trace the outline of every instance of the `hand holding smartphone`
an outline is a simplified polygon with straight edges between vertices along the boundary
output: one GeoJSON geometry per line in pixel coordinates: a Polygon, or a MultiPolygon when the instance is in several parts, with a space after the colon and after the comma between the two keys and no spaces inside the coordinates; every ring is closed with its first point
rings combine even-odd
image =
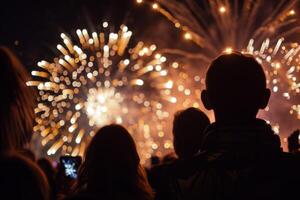
{"type": "Polygon", "coordinates": [[[79,156],[74,157],[72,156],[61,156],[60,159],[60,163],[62,168],[63,168],[65,176],[70,178],[72,179],[76,179],[78,176],[78,169],[82,161],[81,157],[79,156]]]}

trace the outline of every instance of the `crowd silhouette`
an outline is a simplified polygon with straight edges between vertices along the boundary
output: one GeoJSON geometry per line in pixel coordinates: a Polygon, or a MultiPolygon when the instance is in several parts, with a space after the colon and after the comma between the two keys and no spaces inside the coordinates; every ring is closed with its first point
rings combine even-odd
{"type": "Polygon", "coordinates": [[[262,119],[257,118],[258,111],[265,108],[268,104],[271,92],[266,86],[266,77],[260,64],[251,56],[236,52],[221,55],[211,62],[206,75],[206,89],[202,91],[201,96],[202,103],[209,110],[213,110],[215,117],[215,122],[211,123],[206,115],[200,109],[192,108],[176,112],[173,122],[173,142],[175,152],[168,154],[162,159],[154,155],[151,160],[152,164],[151,168],[145,168],[141,165],[135,142],[124,126],[112,124],[101,127],[93,138],[87,148],[81,165],[75,178],[66,177],[61,169],[61,163],[55,166],[46,158],[36,158],[30,147],[34,117],[35,93],[25,84],[29,77],[24,67],[12,51],[5,47],[0,47],[0,78],[1,82],[0,117],[0,199],[23,199],[40,200],[68,199],[72,200],[81,199],[94,199],[115,200],[119,199],[142,200],[191,200],[202,199],[206,200],[259,199],[294,199],[299,197],[298,191],[300,183],[299,129],[292,133],[288,139],[288,153],[282,150],[279,136],[274,133],[271,126],[262,119]]]}

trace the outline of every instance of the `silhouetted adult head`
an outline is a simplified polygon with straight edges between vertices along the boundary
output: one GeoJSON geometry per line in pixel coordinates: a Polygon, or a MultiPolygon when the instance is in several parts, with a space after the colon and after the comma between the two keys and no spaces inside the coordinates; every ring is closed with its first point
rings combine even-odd
{"type": "Polygon", "coordinates": [[[201,97],[204,104],[207,109],[213,109],[216,117],[216,121],[237,120],[242,120],[255,118],[258,110],[266,107],[270,96],[270,90],[266,88],[266,78],[262,67],[253,56],[243,54],[236,52],[229,54],[225,54],[218,57],[211,63],[206,75],[206,90],[202,91],[201,97]]]}
{"type": "Polygon", "coordinates": [[[33,110],[34,102],[34,96],[31,89],[25,85],[27,80],[28,82],[29,77],[26,71],[21,63],[18,59],[9,49],[0,46],[0,90],[1,94],[0,99],[0,152],[15,149],[19,149],[23,147],[30,141],[32,134],[32,130],[34,114],[33,110]]]}
{"type": "Polygon", "coordinates": [[[209,118],[201,110],[192,107],[185,110],[177,112],[174,117],[173,124],[173,139],[174,147],[175,151],[179,158],[183,159],[191,157],[196,154],[199,150],[200,146],[202,142],[204,129],[210,124],[209,118]]]}
{"type": "Polygon", "coordinates": [[[87,148],[85,160],[79,172],[79,177],[78,188],[82,189],[85,184],[86,190],[90,193],[110,199],[130,198],[131,199],[151,199],[152,197],[151,189],[148,183],[144,172],[140,164],[140,159],[133,139],[127,130],[123,127],[119,125],[108,125],[110,126],[105,126],[99,130],[92,140],[88,148],[87,148]]]}
{"type": "Polygon", "coordinates": [[[25,200],[29,199],[34,200],[49,200],[49,188],[48,183],[45,176],[38,166],[30,160],[21,156],[15,155],[7,155],[5,156],[0,156],[0,195],[1,199],[14,199],[25,200]]]}

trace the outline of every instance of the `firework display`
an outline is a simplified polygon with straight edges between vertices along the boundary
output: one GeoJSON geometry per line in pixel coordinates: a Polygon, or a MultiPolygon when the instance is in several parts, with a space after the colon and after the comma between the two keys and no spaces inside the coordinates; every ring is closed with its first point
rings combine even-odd
{"type": "MultiPolygon", "coordinates": [[[[274,46],[270,46],[270,40],[266,39],[262,44],[260,50],[255,50],[253,45],[254,39],[250,40],[246,50],[246,52],[251,54],[255,56],[258,62],[259,62],[265,67],[265,71],[267,78],[267,83],[273,94],[269,105],[262,114],[268,116],[268,111],[273,115],[272,110],[276,109],[277,111],[280,110],[280,115],[287,116],[288,113],[294,116],[300,121],[300,112],[298,102],[299,104],[300,83],[298,78],[300,75],[300,68],[299,64],[300,54],[299,55],[300,46],[297,44],[287,44],[288,46],[283,45],[283,38],[280,38],[274,46]]],[[[274,128],[275,132],[279,133],[279,123],[274,124],[274,128]]],[[[280,121],[280,117],[273,117],[273,120],[280,121]]]]}
{"type": "MultiPolygon", "coordinates": [[[[137,3],[149,3],[153,9],[167,18],[175,27],[184,32],[184,39],[191,41],[199,47],[197,55],[193,55],[199,59],[197,66],[207,67],[208,63],[214,58],[222,52],[229,53],[235,50],[254,55],[263,66],[267,77],[268,87],[272,89],[272,94],[269,106],[259,114],[270,122],[277,134],[279,130],[292,131],[291,127],[296,128],[299,124],[300,114],[299,105],[300,99],[299,95],[300,91],[300,68],[299,63],[300,55],[299,53],[300,47],[297,41],[299,29],[299,22],[295,8],[297,4],[296,0],[288,1],[284,0],[273,2],[275,1],[245,0],[247,1],[229,0],[206,0],[202,1],[188,0],[184,1],[166,0],[137,0],[137,3]]],[[[191,54],[186,51],[186,55],[191,54]]]]}
{"type": "Polygon", "coordinates": [[[141,41],[130,47],[130,39],[133,33],[123,24],[117,33],[110,32],[108,22],[103,22],[100,33],[94,32],[90,34],[86,29],[76,31],[79,41],[71,40],[71,37],[63,33],[60,35],[64,44],[57,44],[60,54],[50,62],[43,60],[38,63],[38,69],[31,72],[34,79],[26,84],[37,87],[38,93],[38,103],[35,110],[36,116],[35,139],[40,146],[41,154],[47,154],[54,157],[64,154],[69,154],[73,156],[82,155],[88,143],[99,127],[112,123],[123,124],[133,135],[143,162],[155,152],[159,155],[172,147],[170,128],[173,112],[184,107],[192,106],[199,107],[200,90],[195,86],[191,89],[187,86],[200,85],[201,78],[197,76],[191,78],[184,66],[177,62],[168,60],[165,56],[158,51],[156,45],[148,45],[141,41]]]}
{"type": "Polygon", "coordinates": [[[263,66],[266,74],[268,87],[272,90],[272,96],[268,107],[259,113],[262,117],[271,123],[276,133],[290,131],[299,124],[300,114],[300,81],[300,47],[298,43],[296,34],[299,30],[299,22],[295,8],[296,1],[287,1],[283,0],[276,4],[270,2],[255,0],[240,1],[236,0],[206,0],[199,2],[192,0],[181,1],[169,0],[137,0],[137,3],[150,3],[153,9],[167,18],[177,28],[183,32],[184,39],[192,42],[197,45],[198,53],[192,53],[179,49],[169,49],[159,50],[156,45],[140,41],[136,42],[131,40],[133,33],[123,24],[115,34],[107,22],[101,23],[100,32],[89,32],[85,29],[76,30],[77,39],[64,33],[60,35],[64,44],[57,44],[58,53],[51,62],[43,60],[37,63],[38,68],[32,71],[33,80],[28,82],[28,86],[35,86],[38,91],[38,103],[35,111],[36,115],[34,131],[34,143],[40,154],[55,157],[65,154],[82,156],[89,142],[99,128],[110,123],[122,124],[132,133],[137,145],[143,163],[154,154],[160,156],[172,149],[172,138],[171,133],[173,114],[178,110],[192,106],[201,108],[200,97],[201,90],[204,86],[204,80],[206,68],[212,59],[223,52],[230,53],[235,50],[254,55],[263,66]],[[179,57],[197,59],[197,68],[189,66],[186,61],[180,62],[179,57]]]}

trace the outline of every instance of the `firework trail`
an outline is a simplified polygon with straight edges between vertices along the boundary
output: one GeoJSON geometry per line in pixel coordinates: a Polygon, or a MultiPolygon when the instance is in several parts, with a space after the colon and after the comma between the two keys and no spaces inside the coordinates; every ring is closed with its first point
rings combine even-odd
{"type": "Polygon", "coordinates": [[[266,38],[270,38],[275,41],[283,37],[289,37],[299,31],[299,21],[295,17],[295,12],[294,8],[297,2],[296,0],[290,1],[282,0],[276,3],[267,1],[253,0],[240,1],[236,0],[204,0],[200,2],[193,0],[178,1],[172,0],[159,0],[155,1],[145,1],[148,2],[153,2],[152,8],[160,13],[173,23],[175,27],[180,29],[185,32],[184,36],[186,40],[191,40],[204,50],[202,54],[206,55],[208,60],[220,54],[225,48],[240,49],[244,49],[251,38],[261,44],[266,38]]]}

